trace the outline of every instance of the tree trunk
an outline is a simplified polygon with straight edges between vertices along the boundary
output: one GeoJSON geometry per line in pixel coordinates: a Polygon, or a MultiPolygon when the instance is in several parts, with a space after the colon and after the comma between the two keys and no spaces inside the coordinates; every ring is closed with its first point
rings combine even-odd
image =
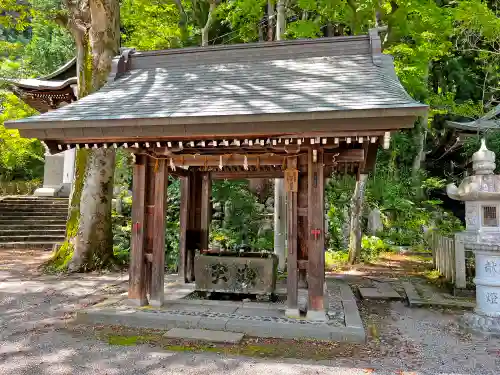
{"type": "Polygon", "coordinates": [[[276,40],[282,40],[282,38],[285,32],[286,25],[285,24],[285,0],[278,0],[277,5],[277,12],[276,33],[276,40]]]}
{"type": "Polygon", "coordinates": [[[425,152],[424,148],[427,130],[428,115],[426,113],[418,122],[415,128],[417,135],[415,142],[417,147],[417,152],[414,158],[412,166],[412,178],[416,181],[419,175],[419,170],[420,172],[422,162],[425,161],[425,152]]]}
{"type": "Polygon", "coordinates": [[[267,33],[267,40],[269,41],[273,41],[274,39],[274,21],[273,23],[274,15],[274,3],[272,0],[268,0],[267,9],[267,16],[268,20],[267,24],[268,28],[267,33]]]}
{"type": "Polygon", "coordinates": [[[217,7],[217,4],[215,0],[211,0],[210,3],[209,11],[205,25],[202,29],[202,41],[201,45],[204,46],[208,46],[209,38],[209,32],[212,25],[215,20],[215,11],[217,7]]]}
{"type": "MultiPolygon", "coordinates": [[[[72,192],[65,241],[49,263],[53,267],[70,271],[91,270],[108,266],[113,258],[111,219],[111,207],[115,161],[115,153],[113,149],[79,150],[76,158],[75,179],[72,192]]],[[[119,24],[119,0],[84,0],[73,2],[67,0],[66,5],[69,11],[67,26],[75,39],[77,49],[78,95],[81,98],[98,90],[104,85],[111,70],[112,59],[119,54],[120,31],[119,24]]]]}
{"type": "Polygon", "coordinates": [[[351,202],[350,228],[349,239],[349,264],[354,264],[359,260],[361,252],[361,241],[362,237],[361,224],[361,217],[364,200],[364,195],[367,177],[367,174],[360,174],[356,182],[355,189],[351,202]]]}

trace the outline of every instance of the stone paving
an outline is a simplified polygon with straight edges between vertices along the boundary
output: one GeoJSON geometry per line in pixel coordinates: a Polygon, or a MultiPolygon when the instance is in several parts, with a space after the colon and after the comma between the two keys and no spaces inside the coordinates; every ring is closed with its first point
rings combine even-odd
{"type": "Polygon", "coordinates": [[[408,306],[421,306],[426,305],[433,306],[454,307],[467,308],[471,309],[475,307],[475,303],[473,299],[464,297],[455,297],[447,293],[437,291],[431,287],[421,283],[413,283],[409,281],[404,281],[402,284],[405,293],[407,297],[408,306]]]}
{"type": "Polygon", "coordinates": [[[163,329],[168,328],[182,328],[220,330],[238,332],[257,337],[300,338],[361,342],[365,341],[365,332],[357,309],[356,300],[348,284],[340,280],[328,280],[328,322],[301,319],[285,318],[286,303],[255,302],[245,301],[241,302],[213,300],[207,299],[186,299],[193,291],[193,285],[177,283],[168,278],[165,285],[166,302],[162,308],[144,307],[134,307],[127,304],[126,295],[119,299],[105,301],[88,309],[80,310],[77,314],[77,320],[87,323],[122,324],[126,326],[163,329]]]}

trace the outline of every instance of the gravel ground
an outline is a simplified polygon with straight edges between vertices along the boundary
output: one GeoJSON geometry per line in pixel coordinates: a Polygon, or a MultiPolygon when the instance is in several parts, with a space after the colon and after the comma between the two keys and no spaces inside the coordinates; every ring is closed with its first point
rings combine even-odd
{"type": "Polygon", "coordinates": [[[360,374],[387,375],[399,374],[482,375],[500,373],[500,341],[483,339],[464,334],[458,330],[456,323],[459,312],[422,309],[410,309],[398,302],[392,304],[371,302],[361,304],[361,312],[371,336],[367,345],[357,347],[356,355],[348,357],[342,356],[342,350],[332,357],[320,362],[312,362],[293,360],[273,360],[227,357],[213,353],[199,354],[184,352],[171,353],[144,345],[136,346],[112,346],[87,336],[80,336],[64,328],[75,308],[97,302],[106,294],[121,292],[125,286],[125,275],[116,274],[61,277],[40,275],[36,270],[36,266],[47,257],[47,253],[32,251],[4,251],[0,255],[0,374],[52,374],[95,374],[104,375],[127,374],[184,374],[188,375],[215,374],[231,375],[280,374],[284,375],[317,374],[355,375],[360,374]]]}

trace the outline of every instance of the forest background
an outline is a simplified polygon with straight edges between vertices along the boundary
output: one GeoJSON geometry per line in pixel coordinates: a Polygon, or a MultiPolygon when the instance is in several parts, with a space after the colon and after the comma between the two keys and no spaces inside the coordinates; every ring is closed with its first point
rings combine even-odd
{"type": "MultiPolygon", "coordinates": [[[[418,120],[414,128],[393,135],[389,150],[379,150],[375,172],[369,177],[364,198],[362,227],[366,228],[366,217],[374,208],[380,211],[384,229],[373,235],[363,236],[361,258],[367,260],[394,246],[425,246],[425,228],[436,228],[446,235],[460,230],[462,224],[455,215],[462,216],[460,205],[447,202],[444,187],[448,182],[459,182],[467,173],[470,157],[478,147],[480,136],[486,136],[488,146],[500,157],[500,134],[494,128],[465,138],[446,126],[446,120],[471,121],[498,107],[500,100],[500,1],[462,0],[225,0],[120,0],[120,45],[147,50],[205,45],[271,41],[276,39],[276,23],[281,15],[284,21],[283,39],[366,34],[370,28],[380,27],[384,52],[393,55],[399,79],[412,97],[430,106],[429,116],[418,120]]],[[[50,73],[75,56],[76,50],[72,35],[56,21],[68,4],[59,0],[0,0],[0,78],[35,77],[50,73]]],[[[214,212],[210,240],[225,247],[248,245],[261,249],[273,249],[272,220],[272,181],[244,181],[215,181],[212,193],[214,212]]],[[[36,113],[10,92],[8,86],[0,83],[0,194],[27,194],[40,184],[43,173],[44,148],[38,140],[21,138],[17,131],[5,130],[3,121],[32,115],[36,113]]],[[[329,181],[326,195],[328,211],[328,261],[335,263],[347,261],[350,216],[355,180],[350,177],[333,175],[329,181]]],[[[131,158],[118,152],[114,182],[121,209],[113,213],[114,256],[122,263],[127,262],[130,245],[130,214],[131,158]]],[[[169,186],[166,246],[168,265],[175,269],[177,260],[179,213],[179,184],[173,180],[169,186]]]]}

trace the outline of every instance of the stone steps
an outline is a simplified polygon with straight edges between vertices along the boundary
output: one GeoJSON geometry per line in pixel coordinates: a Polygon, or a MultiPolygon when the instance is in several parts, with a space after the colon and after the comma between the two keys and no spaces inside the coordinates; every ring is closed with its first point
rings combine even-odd
{"type": "MultiPolygon", "coordinates": [[[[52,241],[47,242],[41,241],[31,241],[29,242],[6,242],[0,243],[0,249],[37,249],[52,250],[54,247],[55,243],[52,241]]],[[[56,242],[60,244],[61,241],[56,242]]]]}
{"type": "Polygon", "coordinates": [[[25,225],[33,224],[48,225],[52,224],[65,225],[67,216],[57,216],[55,217],[50,215],[42,216],[33,216],[35,215],[25,216],[21,215],[17,216],[4,216],[0,215],[0,225],[20,225],[27,224],[25,225]]]}
{"type": "Polygon", "coordinates": [[[60,242],[64,240],[64,235],[38,234],[24,234],[22,235],[12,235],[0,236],[0,243],[5,242],[51,242],[56,243],[60,242]]]}
{"type": "Polygon", "coordinates": [[[68,209],[63,207],[59,208],[35,207],[17,208],[19,207],[4,207],[0,206],[0,214],[24,214],[24,213],[28,214],[33,213],[56,214],[66,214],[68,209]]]}
{"type": "Polygon", "coordinates": [[[65,237],[68,203],[68,198],[28,197],[8,197],[0,198],[0,248],[41,248],[52,249],[55,244],[63,242],[65,237]]]}
{"type": "Polygon", "coordinates": [[[65,232],[65,228],[61,228],[61,227],[49,229],[45,228],[31,229],[32,228],[9,229],[5,229],[0,225],[0,237],[5,236],[23,236],[27,235],[34,236],[42,236],[46,235],[55,236],[64,236],[65,232]]]}
{"type": "Polygon", "coordinates": [[[2,211],[0,208],[0,219],[5,217],[9,218],[20,217],[29,217],[34,218],[32,217],[38,218],[42,217],[49,218],[55,217],[59,219],[62,218],[66,219],[67,215],[67,211],[55,211],[57,212],[49,211],[2,211]]]}
{"type": "Polygon", "coordinates": [[[21,220],[18,222],[13,222],[5,221],[5,223],[0,220],[0,231],[10,231],[17,230],[30,231],[49,230],[47,231],[54,230],[59,230],[65,226],[66,222],[65,220],[56,221],[53,223],[49,223],[52,221],[46,221],[42,222],[38,221],[32,221],[31,223],[21,220]]]}

